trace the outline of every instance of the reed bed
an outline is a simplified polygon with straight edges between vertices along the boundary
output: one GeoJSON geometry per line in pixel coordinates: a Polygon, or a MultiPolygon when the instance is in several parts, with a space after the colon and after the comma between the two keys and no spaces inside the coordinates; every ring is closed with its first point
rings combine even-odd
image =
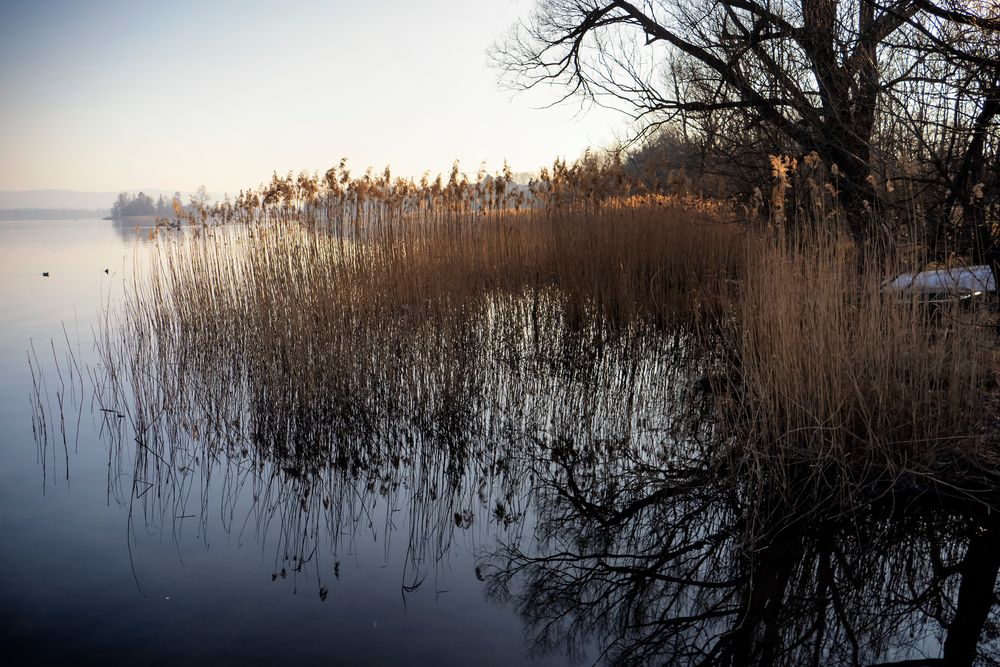
{"type": "Polygon", "coordinates": [[[176,292],[194,309],[207,302],[232,301],[234,287],[254,283],[256,298],[308,298],[302,311],[326,308],[324,304],[348,299],[353,307],[432,311],[434,307],[479,299],[486,293],[557,290],[568,306],[626,322],[637,318],[674,323],[694,315],[719,315],[719,299],[742,271],[744,229],[738,225],[720,222],[708,215],[653,200],[591,210],[575,207],[546,211],[472,215],[456,219],[415,217],[388,221],[354,232],[300,224],[259,222],[246,231],[212,229],[209,242],[191,234],[164,244],[163,266],[153,274],[161,297],[176,292]]]}
{"type": "Polygon", "coordinates": [[[149,278],[133,285],[117,318],[119,332],[146,343],[144,354],[162,368],[161,386],[175,386],[177,377],[227,378],[219,387],[249,385],[283,419],[293,408],[307,416],[319,411],[350,431],[374,419],[371,415],[413,415],[415,411],[453,418],[476,409],[475,394],[501,376],[518,380],[557,370],[568,381],[589,377],[610,358],[625,375],[682,345],[695,355],[694,330],[713,315],[705,293],[723,294],[742,257],[743,230],[708,219],[682,222],[673,210],[651,206],[641,210],[622,207],[599,211],[522,212],[518,215],[486,216],[460,226],[449,220],[410,220],[396,228],[388,224],[363,241],[322,228],[285,222],[184,233],[162,233],[149,278]],[[664,265],[665,245],[685,254],[687,261],[664,265]],[[693,252],[700,239],[712,243],[712,255],[693,252]]]}
{"type": "Polygon", "coordinates": [[[125,503],[139,497],[152,525],[178,515],[192,492],[191,470],[226,479],[228,508],[249,494],[255,500],[259,531],[278,530],[280,550],[293,568],[321,539],[338,540],[372,498],[383,497],[408,512],[414,564],[439,559],[454,532],[474,523],[508,525],[521,516],[530,480],[523,473],[527,461],[554,447],[581,460],[615,457],[627,450],[642,458],[687,467],[707,459],[709,419],[691,419],[689,407],[700,403],[700,393],[688,380],[704,363],[695,332],[715,315],[704,306],[709,285],[728,290],[743,258],[744,229],[682,208],[682,203],[649,197],[593,206],[582,203],[500,212],[481,207],[471,213],[404,211],[342,225],[265,215],[243,224],[158,229],[150,266],[137,270],[122,299],[108,304],[98,343],[102,362],[98,395],[114,434],[112,478],[126,485],[115,492],[125,503]],[[668,265],[666,246],[685,254],[686,261],[668,265]],[[697,254],[703,238],[712,243],[711,255],[697,254]],[[360,502],[352,489],[365,489],[360,502]]]}
{"type": "MultiPolygon", "coordinates": [[[[651,193],[612,166],[557,166],[539,182],[518,191],[508,177],[415,184],[377,177],[350,178],[343,165],[323,179],[279,179],[224,206],[157,229],[149,265],[137,267],[121,298],[108,302],[98,332],[99,367],[91,370],[109,448],[108,493],[129,509],[129,528],[181,532],[193,518],[205,543],[217,525],[241,540],[250,531],[274,552],[273,578],[315,583],[323,600],[342,556],[368,535],[386,545],[395,531],[406,533],[403,594],[418,589],[457,542],[506,545],[475,569],[495,600],[515,596],[536,648],[598,641],[612,659],[631,662],[677,653],[677,647],[731,661],[787,637],[780,654],[792,662],[857,652],[857,637],[872,638],[872,660],[887,654],[878,639],[903,615],[941,604],[952,590],[921,588],[912,609],[905,595],[927,571],[913,553],[914,535],[948,551],[933,568],[952,573],[965,534],[983,535],[973,519],[998,509],[994,313],[953,304],[936,308],[882,291],[885,277],[921,267],[920,251],[858,245],[842,232],[830,189],[809,180],[822,205],[796,200],[779,218],[733,223],[731,208],[689,197],[651,193]],[[892,576],[910,566],[914,580],[892,576]]],[[[82,373],[71,356],[64,364],[52,346],[57,375],[36,376],[32,409],[42,460],[61,446],[69,467],[63,393],[76,394],[82,373]],[[58,377],[57,402],[47,399],[58,377]]],[[[794,164],[784,159],[772,198],[795,189],[794,164]]]]}
{"type": "MultiPolygon", "coordinates": [[[[882,279],[899,268],[900,257],[885,248],[860,248],[841,231],[827,188],[811,187],[823,201],[803,217],[773,220],[769,228],[726,222],[732,211],[717,203],[645,190],[613,164],[557,165],[538,182],[519,190],[505,173],[471,183],[454,170],[448,181],[416,184],[382,175],[351,178],[343,164],[321,178],[282,178],[192,219],[184,229],[159,228],[153,264],[108,317],[102,347],[112,389],[109,404],[122,404],[135,391],[134,421],[140,430],[165,415],[220,434],[235,428],[271,458],[303,475],[334,459],[347,466],[414,457],[392,444],[408,439],[450,451],[472,441],[510,456],[525,443],[551,448],[553,456],[605,456],[607,447],[634,448],[668,465],[716,472],[790,498],[856,503],[901,487],[974,490],[994,475],[996,443],[984,395],[991,390],[993,331],[977,312],[943,308],[933,318],[924,304],[883,294],[882,279]],[[713,407],[706,427],[705,400],[713,407]]],[[[784,173],[772,197],[785,197],[790,181],[784,173]]]]}
{"type": "Polygon", "coordinates": [[[984,481],[998,469],[994,417],[988,399],[994,384],[992,356],[996,338],[987,310],[954,303],[931,307],[915,294],[907,296],[885,292],[882,281],[898,269],[891,252],[873,248],[860,249],[842,232],[823,230],[794,234],[779,233],[756,239],[748,247],[746,275],[736,295],[735,316],[726,337],[733,374],[722,414],[732,441],[728,462],[765,488],[778,489],[795,499],[827,498],[847,504],[870,501],[872,493],[909,489],[984,491],[984,481]],[[859,264],[859,252],[869,259],[859,264]]]}

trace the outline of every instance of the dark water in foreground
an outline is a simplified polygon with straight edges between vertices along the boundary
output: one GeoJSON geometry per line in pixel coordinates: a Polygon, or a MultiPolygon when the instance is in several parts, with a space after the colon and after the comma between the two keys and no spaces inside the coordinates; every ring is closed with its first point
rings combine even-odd
{"type": "Polygon", "coordinates": [[[1000,661],[1000,625],[994,588],[1000,565],[1000,519],[979,501],[930,501],[917,490],[878,501],[848,516],[788,507],[726,483],[695,457],[707,427],[672,419],[674,403],[706,401],[671,369],[671,360],[687,364],[676,345],[644,349],[641,360],[606,350],[600,361],[573,358],[571,341],[526,371],[518,360],[498,366],[496,386],[480,383],[456,407],[415,423],[387,424],[366,413],[349,417],[372,432],[359,439],[298,418],[274,417],[274,397],[256,387],[232,387],[244,397],[229,419],[204,421],[229,409],[196,405],[198,396],[219,398],[211,387],[195,387],[167,412],[140,404],[158,391],[156,383],[116,401],[93,343],[101,301],[116,298],[146,237],[104,221],[0,223],[0,551],[0,647],[19,664],[53,662],[312,664],[556,664],[603,661],[663,664],[993,664],[1000,661]],[[321,456],[281,440],[296,429],[327,439],[321,456]]]}
{"type": "Polygon", "coordinates": [[[192,480],[176,503],[161,513],[136,516],[128,493],[116,495],[119,467],[109,463],[109,447],[100,433],[102,412],[86,398],[82,411],[67,407],[68,457],[60,440],[45,453],[45,476],[32,432],[30,397],[33,389],[27,354],[32,341],[45,372],[53,409],[57,412],[51,338],[61,359],[66,350],[61,322],[75,348],[79,339],[80,367],[95,363],[92,331],[103,295],[120,289],[122,275],[131,272],[134,234],[105,221],[0,223],[0,458],[0,651],[32,662],[195,662],[408,664],[451,663],[512,664],[525,657],[521,623],[507,610],[486,602],[481,582],[476,579],[474,554],[483,536],[474,531],[457,531],[446,555],[415,590],[403,589],[414,582],[406,567],[407,539],[394,537],[393,511],[383,502],[360,508],[356,531],[299,572],[282,572],[276,536],[266,539],[246,514],[251,503],[235,502],[231,516],[222,516],[225,480],[192,480]],[[319,577],[328,590],[323,601],[319,594],[319,577]],[[203,506],[200,489],[209,486],[203,506]]]}

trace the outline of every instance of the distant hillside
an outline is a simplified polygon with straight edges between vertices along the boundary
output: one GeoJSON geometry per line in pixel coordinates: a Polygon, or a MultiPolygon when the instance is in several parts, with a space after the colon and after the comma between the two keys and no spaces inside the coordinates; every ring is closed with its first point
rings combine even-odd
{"type": "Polygon", "coordinates": [[[23,220],[56,220],[79,219],[97,219],[104,218],[110,215],[110,209],[70,209],[28,208],[26,209],[0,209],[0,221],[23,220]]]}
{"type": "MultiPolygon", "coordinates": [[[[43,190],[0,191],[0,209],[6,210],[17,209],[44,209],[105,210],[109,211],[121,191],[109,192],[86,192],[57,189],[47,189],[43,190]]],[[[159,189],[136,189],[125,191],[133,195],[143,192],[155,199],[161,196],[168,199],[174,195],[175,191],[159,189]]],[[[220,193],[209,193],[214,201],[220,201],[224,196],[220,193]]],[[[182,197],[186,200],[190,193],[182,192],[182,197]]]]}

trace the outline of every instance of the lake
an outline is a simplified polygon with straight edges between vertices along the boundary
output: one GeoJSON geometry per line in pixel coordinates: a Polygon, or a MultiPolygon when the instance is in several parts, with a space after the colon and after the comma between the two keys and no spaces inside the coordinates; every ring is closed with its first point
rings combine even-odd
{"type": "MultiPolygon", "coordinates": [[[[520,296],[507,297],[449,329],[433,329],[410,340],[396,325],[378,325],[305,365],[320,392],[310,396],[281,383],[303,369],[227,361],[225,344],[212,351],[146,340],[145,333],[117,325],[133,280],[142,279],[153,245],[147,229],[101,220],[0,222],[0,535],[0,643],[17,664],[68,662],[142,663],[557,664],[596,662],[706,664],[966,664],[1000,655],[995,583],[1000,566],[1000,521],[984,499],[928,499],[920,488],[895,492],[848,511],[803,507],[732,482],[712,461],[712,395],[698,388],[702,359],[691,357],[683,335],[646,330],[556,326],[532,332],[504,316],[525,309],[520,296]],[[323,371],[334,357],[342,370],[357,359],[349,377],[323,371]],[[441,334],[468,336],[459,352],[441,334]]],[[[544,294],[528,310],[559,310],[544,294]]],[[[532,313],[530,318],[559,323],[561,316],[532,313]]]]}
{"type": "Polygon", "coordinates": [[[247,515],[250,503],[236,502],[223,517],[219,499],[225,480],[198,480],[191,494],[148,523],[110,491],[109,448],[100,433],[101,417],[87,398],[82,415],[74,411],[68,460],[60,443],[43,468],[33,435],[29,398],[33,386],[27,356],[32,343],[52,384],[52,340],[61,358],[66,349],[63,325],[74,347],[79,346],[81,368],[94,363],[93,334],[101,301],[120,291],[122,279],[133,270],[133,254],[149,250],[145,232],[102,220],[0,222],[0,367],[4,380],[0,392],[0,534],[5,535],[0,550],[0,636],[6,654],[39,664],[59,661],[144,662],[342,662],[358,664],[424,664],[432,662],[510,664],[522,661],[526,653],[521,624],[510,611],[489,603],[475,573],[477,550],[488,535],[473,531],[457,531],[443,558],[427,565],[418,587],[408,563],[407,524],[387,501],[359,507],[358,525],[340,540],[335,552],[318,553],[301,572],[282,571],[276,538],[264,540],[247,515]],[[328,590],[325,601],[319,598],[320,581],[328,590]],[[198,492],[203,482],[207,487],[204,505],[198,492]]]}

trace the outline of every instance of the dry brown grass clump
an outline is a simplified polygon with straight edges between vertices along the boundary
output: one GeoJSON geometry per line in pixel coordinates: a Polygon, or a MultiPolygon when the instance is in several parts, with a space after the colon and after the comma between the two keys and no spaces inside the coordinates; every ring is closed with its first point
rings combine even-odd
{"type": "Polygon", "coordinates": [[[199,433],[240,431],[270,456],[286,461],[300,457],[321,468],[326,457],[378,458],[415,430],[433,446],[470,446],[487,433],[504,433],[488,445],[494,452],[558,438],[589,451],[612,441],[674,455],[679,412],[687,411],[688,373],[697,373],[704,355],[693,334],[725,313],[725,297],[745,257],[743,229],[651,199],[632,199],[599,207],[571,205],[516,211],[479,211],[466,216],[411,213],[396,219],[381,219],[362,229],[273,220],[253,224],[159,231],[151,264],[107,318],[100,347],[108,375],[106,405],[137,404],[128,411],[140,431],[150,422],[199,424],[199,433]]]}
{"type": "Polygon", "coordinates": [[[796,494],[838,497],[846,502],[857,492],[891,488],[975,485],[968,472],[995,464],[995,454],[983,431],[988,417],[984,397],[992,377],[990,358],[994,335],[973,310],[962,309],[956,304],[933,311],[917,299],[884,293],[881,282],[893,271],[890,260],[873,260],[880,255],[869,249],[865,265],[859,269],[858,247],[841,233],[821,232],[790,239],[781,234],[749,244],[745,281],[741,285],[728,344],[737,370],[738,391],[729,397],[724,413],[732,443],[729,453],[737,469],[757,477],[762,484],[796,494]]]}
{"type": "Polygon", "coordinates": [[[639,319],[672,327],[720,317],[732,285],[743,272],[745,231],[737,224],[720,222],[714,214],[685,208],[662,198],[647,197],[607,203],[600,207],[571,205],[516,211],[478,211],[459,216],[412,213],[398,219],[380,219],[359,230],[285,222],[265,222],[231,228],[211,228],[200,234],[160,235],[159,263],[151,276],[156,298],[196,318],[229,319],[238,315],[222,309],[240,309],[239,318],[252,318],[255,312],[281,313],[292,322],[304,316],[319,323],[331,307],[441,317],[500,293],[534,298],[555,292],[568,314],[582,323],[591,320],[625,323],[639,319]]]}
{"type": "Polygon", "coordinates": [[[935,318],[919,303],[884,295],[881,281],[894,271],[898,252],[858,245],[838,230],[842,224],[831,183],[814,155],[800,161],[776,159],[772,223],[767,230],[720,222],[723,206],[644,190],[613,164],[569,167],[559,163],[528,189],[518,188],[507,173],[471,182],[455,169],[446,183],[391,180],[389,173],[352,179],[343,165],[318,178],[276,179],[259,193],[242,194],[235,209],[215,214],[244,224],[212,227],[202,222],[197,233],[163,233],[151,276],[127,301],[126,328],[151,331],[164,356],[210,378],[252,385],[259,403],[308,412],[317,404],[333,422],[365,425],[371,414],[388,415],[420,409],[446,418],[491,409],[473,399],[485,384],[509,373],[523,380],[545,365],[568,364],[570,377],[583,377],[608,354],[622,363],[623,378],[632,370],[628,355],[663,347],[657,337],[679,336],[690,364],[688,385],[698,384],[706,358],[717,353],[728,390],[719,396],[717,446],[732,473],[793,496],[835,495],[909,486],[960,485],[994,463],[983,394],[992,372],[989,357],[994,334],[970,313],[944,308],[935,318]]]}

